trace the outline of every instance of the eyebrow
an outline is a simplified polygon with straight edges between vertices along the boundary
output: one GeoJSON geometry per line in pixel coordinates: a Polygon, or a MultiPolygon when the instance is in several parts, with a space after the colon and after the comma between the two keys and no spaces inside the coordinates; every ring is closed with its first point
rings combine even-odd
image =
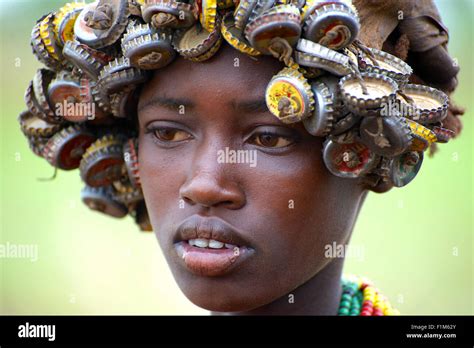
{"type": "Polygon", "coordinates": [[[260,113],[269,112],[268,108],[266,104],[265,98],[261,98],[253,100],[235,101],[235,100],[231,103],[233,108],[237,111],[247,113],[260,113]]]}
{"type": "Polygon", "coordinates": [[[195,106],[193,102],[188,99],[175,98],[156,96],[150,100],[142,105],[138,108],[138,112],[142,111],[147,108],[153,106],[158,106],[166,108],[175,111],[180,107],[191,108],[195,106]]]}
{"type": "MultiPolygon", "coordinates": [[[[156,96],[138,108],[138,112],[152,106],[157,106],[166,108],[173,111],[177,110],[180,107],[190,108],[194,108],[195,104],[189,99],[183,98],[175,98],[159,96],[156,96]]],[[[264,113],[269,111],[264,97],[253,100],[246,100],[240,101],[232,100],[230,104],[233,109],[238,112],[254,114],[260,113],[264,113]]]]}

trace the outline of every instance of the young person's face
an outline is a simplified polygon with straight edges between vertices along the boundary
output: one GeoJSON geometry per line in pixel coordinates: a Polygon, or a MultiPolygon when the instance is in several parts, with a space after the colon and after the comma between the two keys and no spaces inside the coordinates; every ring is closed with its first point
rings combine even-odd
{"type": "MultiPolygon", "coordinates": [[[[270,78],[284,66],[273,57],[261,57],[256,61],[226,45],[214,58],[204,63],[195,63],[180,58],[164,69],[156,71],[153,78],[144,88],[139,101],[139,157],[142,186],[151,222],[167,261],[180,288],[194,304],[213,311],[245,311],[267,304],[291,292],[321,271],[331,260],[323,256],[326,244],[347,243],[365,191],[354,180],[338,178],[329,173],[322,160],[322,139],[309,135],[301,124],[285,125],[270,113],[265,106],[265,90],[270,78]],[[198,237],[212,239],[229,244],[220,249],[192,247],[187,240],[198,237]],[[248,156],[249,163],[231,163],[232,157],[222,164],[227,147],[229,151],[247,150],[247,155],[256,156],[256,163],[248,156]]],[[[214,247],[221,244],[211,242],[214,247]]]]}

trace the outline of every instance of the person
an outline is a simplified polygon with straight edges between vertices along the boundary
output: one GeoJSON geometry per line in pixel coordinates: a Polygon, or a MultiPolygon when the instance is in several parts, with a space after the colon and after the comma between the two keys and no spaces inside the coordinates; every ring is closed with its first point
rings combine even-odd
{"type": "MultiPolygon", "coordinates": [[[[353,228],[368,192],[386,192],[394,186],[403,187],[414,178],[420,167],[423,151],[449,140],[459,129],[450,129],[442,121],[455,120],[460,111],[448,107],[447,96],[434,88],[406,83],[413,71],[403,60],[408,58],[408,36],[415,36],[408,28],[413,25],[412,16],[401,28],[411,35],[392,35],[395,27],[386,30],[380,43],[393,53],[406,56],[401,59],[382,51],[381,48],[371,50],[356,38],[360,23],[355,7],[346,1],[271,2],[266,9],[261,1],[218,1],[214,7],[191,1],[118,1],[113,7],[102,0],[88,5],[69,4],[56,13],[42,18],[35,27],[32,38],[34,52],[51,70],[39,70],[26,93],[27,111],[20,116],[20,122],[34,152],[47,159],[56,169],[79,169],[86,186],[81,198],[91,208],[116,217],[133,215],[142,230],[153,230],[177,283],[190,302],[217,314],[388,315],[398,313],[370,281],[358,277],[343,278],[344,258],[329,256],[324,251],[331,245],[348,245],[353,228]],[[407,102],[425,117],[419,123],[399,115],[382,119],[376,94],[407,102]],[[74,104],[87,103],[99,110],[91,116],[75,108],[67,119],[47,108],[66,98],[74,104]],[[327,27],[326,36],[316,39],[309,28],[328,25],[318,19],[318,10],[344,20],[339,28],[327,27]],[[295,38],[294,28],[301,28],[301,16],[306,21],[305,35],[311,39],[295,38]],[[279,31],[266,26],[270,17],[288,30],[279,31]],[[384,141],[371,141],[377,133],[384,141]],[[341,55],[328,64],[331,55],[341,55]]],[[[361,41],[377,12],[356,2],[360,15],[361,41]]],[[[457,70],[446,72],[442,85],[447,93],[452,91],[457,70]]],[[[429,47],[446,60],[445,39],[429,47]]],[[[432,12],[432,4],[424,4],[432,12]]]]}

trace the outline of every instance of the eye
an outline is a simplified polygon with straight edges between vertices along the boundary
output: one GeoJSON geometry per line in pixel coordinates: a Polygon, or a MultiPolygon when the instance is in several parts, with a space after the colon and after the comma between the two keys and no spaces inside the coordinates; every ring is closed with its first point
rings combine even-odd
{"type": "Polygon", "coordinates": [[[163,127],[156,127],[149,130],[150,133],[153,133],[154,137],[158,140],[164,142],[177,142],[189,139],[193,137],[188,133],[182,130],[177,129],[173,128],[163,127]]]}
{"type": "Polygon", "coordinates": [[[287,146],[292,144],[293,142],[291,139],[280,135],[268,133],[259,133],[261,134],[256,134],[250,138],[250,143],[260,146],[268,148],[279,148],[287,146]]]}

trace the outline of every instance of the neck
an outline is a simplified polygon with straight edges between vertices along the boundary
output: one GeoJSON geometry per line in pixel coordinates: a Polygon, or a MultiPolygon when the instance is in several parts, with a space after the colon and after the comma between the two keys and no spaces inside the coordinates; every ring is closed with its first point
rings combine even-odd
{"type": "MultiPolygon", "coordinates": [[[[246,312],[241,312],[225,313],[232,315],[337,315],[340,299],[342,292],[341,278],[344,259],[341,258],[333,260],[314,276],[305,283],[297,288],[293,291],[268,304],[246,312]]],[[[224,313],[211,312],[212,315],[223,315],[224,313]]]]}

